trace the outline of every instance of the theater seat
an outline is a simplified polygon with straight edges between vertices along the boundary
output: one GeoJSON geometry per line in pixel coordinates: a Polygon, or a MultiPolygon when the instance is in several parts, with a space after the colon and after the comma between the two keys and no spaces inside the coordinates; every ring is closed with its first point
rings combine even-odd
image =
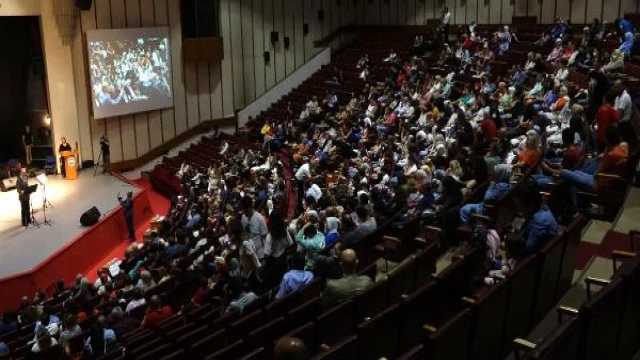
{"type": "Polygon", "coordinates": [[[205,357],[205,360],[220,360],[235,359],[239,358],[245,354],[249,349],[246,349],[242,340],[239,340],[205,357]]]}
{"type": "Polygon", "coordinates": [[[353,335],[344,339],[338,343],[313,357],[312,360],[326,360],[349,359],[358,359],[357,348],[357,336],[353,335]]]}
{"type": "Polygon", "coordinates": [[[471,313],[469,309],[464,309],[437,327],[429,324],[424,325],[423,328],[425,338],[424,341],[426,359],[435,360],[466,360],[469,354],[468,343],[471,321],[471,313]]]}
{"type": "Polygon", "coordinates": [[[333,345],[353,334],[354,330],[354,321],[355,305],[354,301],[348,301],[337,306],[323,313],[317,320],[317,344],[333,345]]]}
{"type": "Polygon", "coordinates": [[[366,359],[395,358],[398,351],[401,326],[400,305],[396,304],[386,309],[372,318],[364,320],[357,328],[358,344],[358,354],[359,358],[366,359]]]}
{"type": "Polygon", "coordinates": [[[356,306],[355,309],[355,320],[358,322],[362,320],[366,317],[371,317],[384,309],[387,305],[387,291],[388,281],[385,279],[377,282],[367,289],[355,299],[356,306]]]}

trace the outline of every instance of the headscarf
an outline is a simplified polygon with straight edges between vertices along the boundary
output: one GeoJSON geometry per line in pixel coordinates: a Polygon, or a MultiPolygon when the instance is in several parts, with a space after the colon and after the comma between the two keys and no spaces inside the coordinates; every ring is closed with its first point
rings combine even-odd
{"type": "Polygon", "coordinates": [[[625,39],[624,41],[619,48],[619,49],[622,53],[626,55],[630,54],[631,49],[634,41],[634,36],[631,32],[627,32],[626,34],[625,32],[625,39]]]}

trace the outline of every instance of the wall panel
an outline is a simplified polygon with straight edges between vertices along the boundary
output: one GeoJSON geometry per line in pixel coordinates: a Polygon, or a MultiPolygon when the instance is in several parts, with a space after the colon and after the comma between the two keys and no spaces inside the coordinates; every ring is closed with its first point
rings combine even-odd
{"type": "Polygon", "coordinates": [[[482,0],[467,0],[466,2],[467,6],[466,11],[466,17],[465,24],[469,24],[472,20],[477,22],[478,14],[478,3],[484,1],[482,0]]]}
{"type": "Polygon", "coordinates": [[[263,5],[263,43],[265,48],[264,51],[270,53],[270,59],[269,63],[264,63],[265,71],[265,79],[266,89],[272,88],[276,82],[275,61],[274,48],[270,41],[270,34],[274,27],[274,19],[273,14],[274,0],[264,0],[263,5]]]}
{"type": "MultiPolygon", "coordinates": [[[[572,15],[571,12],[572,2],[564,0],[557,0],[556,3],[556,7],[555,18],[560,17],[564,19],[570,19],[572,15]]],[[[574,0],[574,2],[581,2],[585,0],[583,0],[574,0]]],[[[582,14],[584,14],[584,6],[582,6],[582,14]]]]}
{"type": "MultiPolygon", "coordinates": [[[[161,110],[146,112],[143,119],[141,115],[136,115],[136,124],[137,150],[139,155],[145,154],[148,151],[161,145],[163,141],[162,114],[161,110]]],[[[140,0],[139,9],[145,9],[145,11],[140,11],[140,16],[141,26],[147,27],[152,26],[156,26],[156,22],[155,15],[158,10],[155,9],[157,0],[140,0]]]]}
{"type": "Polygon", "coordinates": [[[466,24],[465,20],[467,8],[466,0],[459,0],[451,0],[451,4],[449,8],[452,9],[452,23],[457,24],[466,24]]]}
{"type": "Polygon", "coordinates": [[[527,16],[536,16],[538,20],[539,22],[541,18],[540,12],[541,14],[541,5],[538,0],[528,0],[527,3],[527,16]]]}
{"type": "Polygon", "coordinates": [[[296,66],[296,54],[295,21],[295,15],[294,9],[293,0],[284,0],[284,33],[282,37],[283,39],[283,47],[285,55],[285,63],[286,77],[290,74],[295,70],[296,66]],[[284,37],[289,37],[289,49],[284,49],[284,37]]]}
{"type": "Polygon", "coordinates": [[[175,132],[177,136],[188,129],[187,114],[185,83],[183,73],[183,65],[181,48],[182,44],[181,23],[179,3],[171,0],[167,0],[167,5],[168,19],[170,27],[170,35],[173,79],[174,101],[175,123],[175,132]]]}
{"type": "Polygon", "coordinates": [[[621,17],[628,13],[636,13],[639,11],[638,4],[639,4],[638,0],[621,0],[621,4],[620,17],[621,17]]]}
{"type": "Polygon", "coordinates": [[[242,17],[241,19],[242,31],[242,52],[243,86],[245,102],[251,102],[256,98],[255,73],[255,64],[253,30],[254,30],[253,1],[251,0],[242,0],[240,1],[242,17]]]}
{"type": "MultiPolygon", "coordinates": [[[[549,24],[554,23],[556,18],[555,14],[556,8],[556,4],[557,0],[545,0],[541,5],[541,17],[539,18],[539,22],[549,24]]],[[[564,1],[566,0],[559,0],[564,1]]]]}
{"type": "Polygon", "coordinates": [[[272,61],[275,65],[274,70],[274,76],[276,84],[285,78],[286,72],[285,55],[283,43],[284,33],[284,18],[283,14],[284,2],[283,0],[273,0],[273,10],[274,18],[273,22],[274,26],[274,31],[278,32],[279,36],[279,41],[272,45],[273,47],[273,57],[272,61]]]}
{"type": "Polygon", "coordinates": [[[478,0],[478,10],[477,23],[480,24],[488,24],[490,16],[489,13],[490,4],[490,0],[478,0]]]}
{"type": "Polygon", "coordinates": [[[399,23],[399,15],[398,17],[399,9],[399,4],[401,0],[394,1],[388,0],[387,3],[389,14],[389,24],[394,25],[398,25],[399,23]]]}
{"type": "Polygon", "coordinates": [[[604,6],[602,12],[601,20],[610,22],[611,23],[617,19],[618,19],[619,11],[619,1],[612,2],[609,0],[604,0],[604,6]]]}
{"type": "Polygon", "coordinates": [[[235,115],[233,81],[233,59],[231,45],[231,21],[230,16],[226,16],[223,14],[229,14],[230,0],[220,0],[221,24],[221,34],[224,41],[224,57],[222,63],[222,71],[221,75],[222,81],[222,88],[223,110],[224,116],[231,116],[235,115]]]}
{"type": "Polygon", "coordinates": [[[502,0],[490,0],[489,9],[489,23],[494,24],[500,24],[501,22],[502,11],[501,7],[502,3],[502,0]]]}
{"type": "Polygon", "coordinates": [[[229,11],[228,15],[230,22],[230,28],[231,34],[229,38],[231,45],[232,67],[234,103],[235,109],[241,108],[244,103],[244,91],[243,86],[244,82],[243,59],[242,48],[243,50],[242,23],[241,18],[242,18],[240,2],[239,0],[229,0],[229,11]]]}
{"type": "Polygon", "coordinates": [[[594,18],[601,18],[602,12],[603,1],[607,1],[605,0],[588,0],[586,8],[586,19],[588,23],[592,22],[594,18]]]}
{"type": "Polygon", "coordinates": [[[294,16],[293,32],[290,36],[292,41],[292,48],[294,53],[295,65],[296,70],[300,66],[302,66],[305,62],[305,57],[304,53],[305,49],[304,43],[305,39],[303,32],[303,26],[304,22],[303,15],[303,9],[304,5],[302,1],[295,0],[291,0],[292,9],[294,16]]]}
{"type": "Polygon", "coordinates": [[[208,62],[201,62],[197,64],[196,78],[197,84],[198,119],[198,122],[201,122],[212,119],[211,111],[211,107],[210,74],[209,75],[210,65],[208,62]]]}
{"type": "Polygon", "coordinates": [[[511,4],[511,0],[502,0],[502,9],[501,24],[510,24],[512,23],[512,19],[514,12],[514,5],[511,4]]]}
{"type": "MultiPolygon", "coordinates": [[[[131,156],[125,152],[124,156],[126,160],[136,159],[139,155],[147,153],[150,149],[150,126],[148,120],[148,112],[132,115],[132,121],[134,138],[135,142],[123,141],[123,145],[125,149],[129,146],[135,145],[135,153],[131,156]]],[[[155,11],[148,11],[153,9],[153,1],[143,0],[133,1],[125,1],[126,11],[126,27],[154,26],[154,22],[153,15],[155,11]],[[145,12],[140,10],[145,8],[145,12]]],[[[121,121],[123,133],[132,132],[129,128],[129,120],[122,116],[121,121]]],[[[122,139],[128,139],[123,134],[122,139]]]]}
{"type": "MultiPolygon", "coordinates": [[[[98,155],[99,151],[97,144],[94,147],[93,134],[99,134],[103,133],[104,129],[99,123],[90,116],[89,100],[87,77],[87,69],[83,66],[74,66],[75,88],[76,99],[78,106],[78,124],[80,132],[81,160],[92,159],[98,155]]],[[[83,30],[96,29],[96,22],[95,5],[91,11],[84,11],[80,13],[79,21],[77,23],[77,34],[82,34],[83,30]]],[[[85,39],[81,36],[76,36],[72,49],[72,54],[73,64],[84,64],[85,53],[84,48],[85,39]]]]}
{"type": "Polygon", "coordinates": [[[363,10],[366,25],[382,25],[382,0],[374,0],[369,4],[369,0],[365,0],[363,10]]]}
{"type": "MultiPolygon", "coordinates": [[[[175,135],[175,113],[173,108],[161,110],[161,117],[162,141],[172,139],[175,135]]],[[[165,26],[169,24],[168,17],[168,7],[167,0],[154,0],[154,10],[155,8],[154,18],[156,26],[165,26]]],[[[150,140],[153,145],[158,141],[152,136],[150,140]]],[[[175,88],[174,90],[174,97],[175,95],[175,88]]],[[[153,148],[157,147],[152,145],[153,148]]]]}

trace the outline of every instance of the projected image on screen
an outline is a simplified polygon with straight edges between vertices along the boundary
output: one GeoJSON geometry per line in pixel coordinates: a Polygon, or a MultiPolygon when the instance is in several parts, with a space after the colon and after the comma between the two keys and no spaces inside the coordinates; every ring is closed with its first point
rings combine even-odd
{"type": "Polygon", "coordinates": [[[98,30],[87,33],[90,83],[94,118],[103,118],[170,107],[173,106],[171,71],[171,56],[169,44],[168,28],[149,28],[143,29],[98,30]]]}

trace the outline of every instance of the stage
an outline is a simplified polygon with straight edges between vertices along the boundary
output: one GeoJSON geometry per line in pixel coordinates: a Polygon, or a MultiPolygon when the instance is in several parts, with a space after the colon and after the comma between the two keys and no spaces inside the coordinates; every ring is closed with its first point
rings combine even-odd
{"type": "MultiPolygon", "coordinates": [[[[12,305],[22,295],[32,296],[36,289],[48,287],[56,278],[63,277],[71,283],[77,273],[89,268],[126,239],[126,227],[124,223],[123,211],[119,205],[116,197],[118,193],[125,195],[129,191],[134,191],[134,219],[136,226],[147,220],[152,215],[149,210],[149,203],[145,190],[118,176],[98,175],[94,177],[93,169],[88,169],[79,173],[77,180],[64,180],[58,176],[49,176],[49,181],[46,187],[46,196],[52,207],[46,208],[46,215],[50,225],[44,223],[43,200],[43,190],[41,185],[31,197],[36,219],[41,225],[25,228],[21,226],[20,207],[16,190],[0,193],[0,263],[0,291],[3,295],[0,306],[7,305],[6,300],[12,305]],[[98,223],[89,227],[82,227],[79,221],[81,215],[92,206],[96,206],[102,215],[98,223]],[[5,295],[8,287],[20,293],[8,299],[5,295]]],[[[34,184],[39,182],[34,178],[30,178],[29,183],[34,184]]]]}

